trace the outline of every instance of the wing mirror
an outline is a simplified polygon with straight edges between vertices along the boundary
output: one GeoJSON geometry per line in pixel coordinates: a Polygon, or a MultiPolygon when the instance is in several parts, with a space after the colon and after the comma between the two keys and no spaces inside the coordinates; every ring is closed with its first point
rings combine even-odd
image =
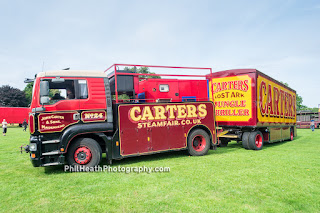
{"type": "Polygon", "coordinates": [[[49,103],[49,82],[47,81],[41,81],[40,84],[40,104],[44,105],[45,104],[49,103]]]}

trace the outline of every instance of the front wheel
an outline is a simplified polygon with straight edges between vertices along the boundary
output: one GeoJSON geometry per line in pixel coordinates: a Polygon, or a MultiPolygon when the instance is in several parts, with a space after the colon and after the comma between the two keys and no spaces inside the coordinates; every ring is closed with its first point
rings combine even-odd
{"type": "Polygon", "coordinates": [[[96,166],[100,163],[102,154],[101,148],[99,144],[94,140],[90,138],[80,138],[70,145],[70,146],[67,153],[67,161],[69,165],[75,165],[88,167],[92,167],[96,166]]]}
{"type": "Polygon", "coordinates": [[[188,147],[188,151],[190,155],[197,156],[201,156],[207,154],[208,151],[210,147],[210,138],[206,131],[205,131],[201,129],[198,129],[194,130],[189,134],[187,143],[188,147]]]}

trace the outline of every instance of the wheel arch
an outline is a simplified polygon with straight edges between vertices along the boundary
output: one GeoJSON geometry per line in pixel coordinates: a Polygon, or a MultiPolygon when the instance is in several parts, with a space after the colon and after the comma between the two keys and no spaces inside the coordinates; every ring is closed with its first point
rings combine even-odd
{"type": "Polygon", "coordinates": [[[191,132],[196,129],[201,129],[203,130],[209,135],[210,139],[210,144],[213,145],[213,137],[212,133],[208,127],[204,125],[200,124],[198,125],[196,125],[191,128],[188,132],[186,139],[186,146],[187,144],[188,138],[191,132]]]}
{"type": "Polygon", "coordinates": [[[72,143],[73,143],[80,138],[90,138],[96,141],[99,145],[102,151],[102,153],[105,153],[106,151],[106,142],[101,135],[98,134],[100,133],[83,133],[81,134],[75,135],[67,144],[65,149],[65,153],[67,153],[68,149],[72,143]]]}
{"type": "Polygon", "coordinates": [[[81,124],[72,126],[66,129],[63,133],[60,139],[62,147],[66,148],[65,149],[64,153],[66,153],[71,143],[75,140],[79,138],[91,138],[97,141],[101,148],[104,153],[106,149],[106,144],[108,140],[106,134],[104,133],[111,132],[113,128],[112,124],[108,123],[95,123],[93,124],[81,124]]]}

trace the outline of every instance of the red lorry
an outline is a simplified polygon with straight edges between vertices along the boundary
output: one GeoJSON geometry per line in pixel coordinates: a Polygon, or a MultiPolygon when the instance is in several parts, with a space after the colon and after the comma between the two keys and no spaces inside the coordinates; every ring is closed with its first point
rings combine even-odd
{"type": "MultiPolygon", "coordinates": [[[[152,88],[153,92],[161,92],[170,94],[174,97],[186,94],[182,91],[176,91],[172,93],[163,88],[164,80],[160,79],[162,85],[154,85],[151,79],[139,81],[140,74],[118,69],[123,65],[116,64],[107,70],[112,72],[108,75],[103,72],[61,71],[41,72],[36,76],[29,120],[30,135],[30,143],[25,149],[30,152],[30,157],[34,166],[47,166],[64,164],[65,160],[69,165],[76,165],[91,167],[99,164],[102,154],[105,153],[109,164],[113,160],[133,156],[164,152],[174,150],[188,150],[189,154],[198,156],[206,154],[210,148],[215,149],[217,144],[214,117],[214,105],[207,98],[202,100],[186,99],[182,100],[173,98],[174,102],[162,99],[155,96],[148,99],[142,97],[144,92],[143,88],[152,88]],[[118,98],[120,94],[125,94],[130,97],[130,101],[118,98]],[[50,90],[58,92],[53,97],[49,98],[50,90]],[[145,83],[150,82],[150,87],[145,83]]],[[[211,68],[191,68],[196,70],[203,69],[210,72],[211,68]]],[[[201,78],[205,79],[206,75],[194,75],[201,78]]],[[[153,74],[143,74],[144,77],[153,74]]],[[[172,76],[186,76],[184,75],[168,75],[172,76]]],[[[192,69],[186,67],[182,69],[192,69]]]]}
{"type": "Polygon", "coordinates": [[[0,120],[2,123],[3,119],[6,119],[7,123],[10,124],[19,124],[21,127],[24,120],[28,121],[28,115],[30,108],[22,107],[0,107],[0,120]]]}
{"type": "MultiPolygon", "coordinates": [[[[32,111],[29,118],[30,132],[30,144],[25,149],[30,152],[30,157],[34,166],[49,166],[67,163],[71,165],[94,166],[100,162],[102,153],[106,153],[106,157],[109,163],[114,159],[121,159],[126,157],[156,153],[174,150],[187,150],[192,155],[205,155],[210,148],[215,149],[218,144],[222,146],[227,145],[230,140],[241,141],[245,149],[261,150],[264,142],[274,142],[288,139],[292,140],[295,135],[296,111],[295,91],[275,80],[254,69],[231,70],[212,73],[210,68],[199,68],[181,67],[181,69],[189,69],[211,71],[206,75],[160,75],[172,77],[202,77],[202,80],[168,79],[141,79],[141,75],[149,77],[157,74],[141,74],[119,68],[125,66],[132,66],[125,64],[115,64],[105,71],[113,71],[107,75],[102,72],[62,71],[41,72],[37,75],[34,85],[34,92],[31,105],[32,111]],[[53,98],[49,98],[49,90],[60,91],[53,98]],[[119,97],[124,94],[130,98],[124,99],[119,97]]],[[[138,67],[176,68],[178,67],[131,65],[138,67]]]]}

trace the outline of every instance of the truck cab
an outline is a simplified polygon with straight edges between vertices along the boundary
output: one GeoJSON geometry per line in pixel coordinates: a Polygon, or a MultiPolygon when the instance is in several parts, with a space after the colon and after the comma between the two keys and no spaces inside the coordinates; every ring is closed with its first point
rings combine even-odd
{"type": "MultiPolygon", "coordinates": [[[[33,95],[31,106],[31,112],[29,116],[30,131],[31,135],[30,142],[31,160],[35,166],[57,165],[64,163],[67,151],[70,149],[70,141],[82,136],[93,138],[97,141],[103,150],[105,150],[105,142],[107,138],[113,131],[112,107],[109,83],[107,76],[102,72],[80,71],[50,71],[39,73],[35,79],[33,95]]],[[[83,150],[79,150],[79,162],[82,162],[80,157],[85,155],[83,150]]]]}

